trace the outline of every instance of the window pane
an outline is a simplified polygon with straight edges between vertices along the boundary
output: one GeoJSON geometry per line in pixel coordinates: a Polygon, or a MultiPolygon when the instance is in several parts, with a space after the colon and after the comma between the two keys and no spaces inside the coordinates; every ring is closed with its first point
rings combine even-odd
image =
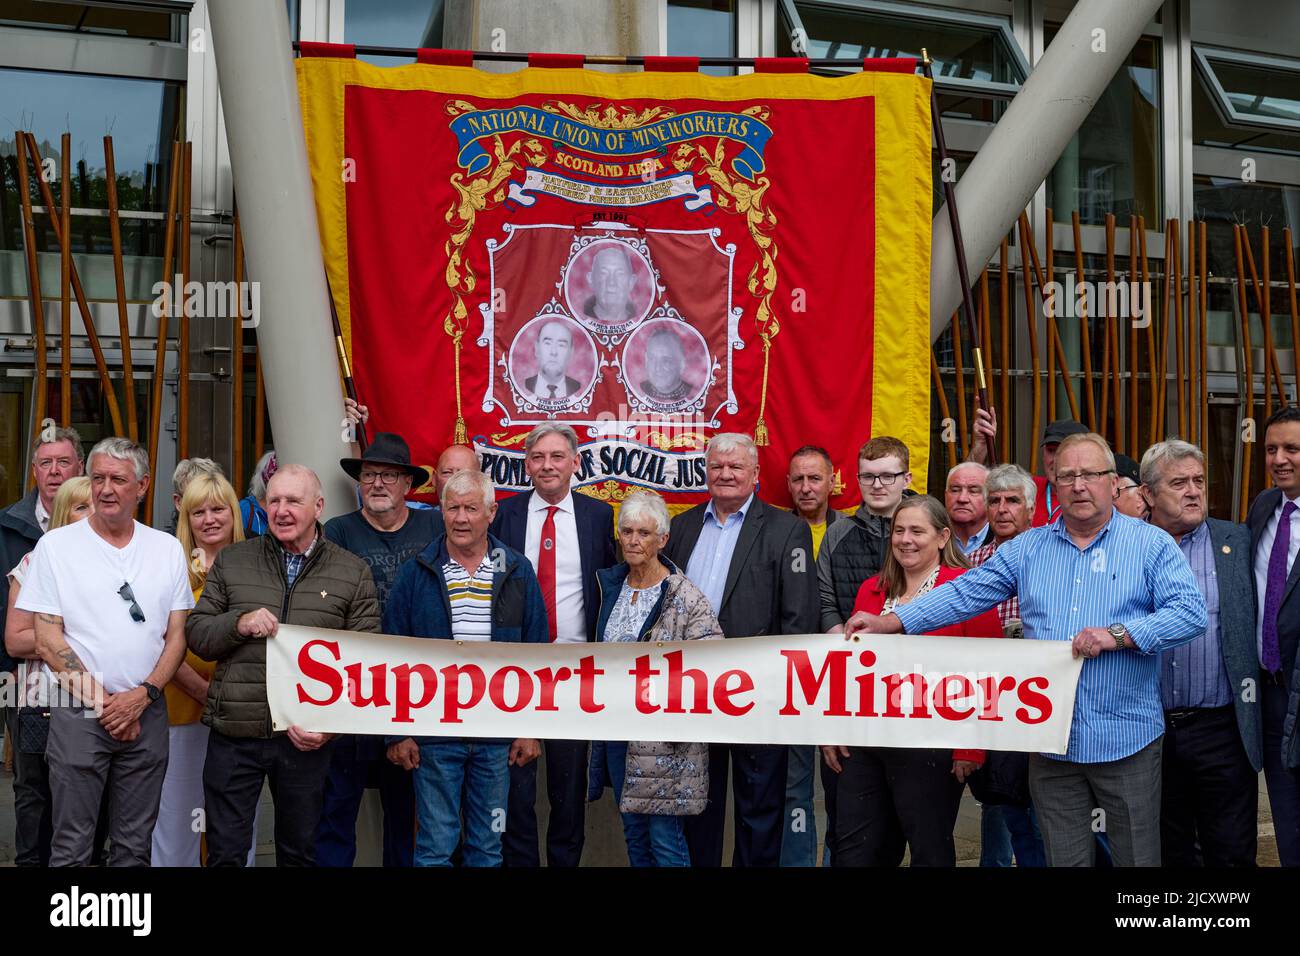
{"type": "Polygon", "coordinates": [[[1222,60],[1211,59],[1210,63],[1232,106],[1237,112],[1266,121],[1277,120],[1292,123],[1300,122],[1300,72],[1269,68],[1222,60]]]}
{"type": "MultiPolygon", "coordinates": [[[[1245,183],[1236,178],[1195,175],[1194,180],[1194,204],[1198,218],[1207,220],[1207,261],[1211,275],[1236,277],[1235,250],[1232,225],[1236,222],[1247,224],[1257,267],[1260,263],[1260,225],[1266,222],[1270,231],[1271,276],[1276,280],[1285,278],[1285,250],[1283,244],[1283,229],[1291,228],[1293,243],[1300,243],[1300,186],[1260,182],[1245,183]]],[[[1253,293],[1250,306],[1254,310],[1253,293]]]]}
{"type": "MultiPolygon", "coordinates": [[[[1129,57],[1126,66],[1115,76],[1061,157],[1048,180],[1047,201],[1058,221],[1069,221],[1072,212],[1078,210],[1084,224],[1103,224],[1108,211],[1122,219],[1130,215],[1145,215],[1151,228],[1161,229],[1159,123],[1159,39],[1142,36],[1129,57]]],[[[1049,23],[1046,32],[1049,43],[1059,27],[1049,23]]]]}
{"type": "MultiPolygon", "coordinates": [[[[736,56],[735,0],[669,0],[667,8],[667,51],[670,56],[702,57],[715,56],[736,56]]],[[[700,72],[713,75],[735,75],[735,69],[728,67],[703,67],[700,72]]]]}
{"type": "MultiPolygon", "coordinates": [[[[1294,154],[1300,154],[1300,132],[1290,134],[1265,130],[1253,127],[1227,125],[1216,106],[1204,79],[1198,71],[1193,82],[1193,139],[1196,144],[1201,145],[1294,154]]],[[[1294,81],[1300,86],[1300,77],[1294,81]]]]}
{"type": "Polygon", "coordinates": [[[184,14],[146,9],[136,9],[75,3],[52,2],[36,0],[6,0],[0,13],[0,24],[71,32],[90,33],[145,39],[166,42],[179,42],[184,14]]]}
{"type": "MultiPolygon", "coordinates": [[[[344,41],[351,44],[411,48],[441,48],[443,44],[444,14],[445,0],[350,0],[345,4],[344,41]]],[[[360,59],[379,66],[407,65],[414,62],[413,58],[358,55],[360,59]]]]}
{"type": "MultiPolygon", "coordinates": [[[[933,60],[935,77],[959,78],[987,82],[1016,83],[1022,80],[1019,67],[1006,48],[1001,32],[988,27],[958,25],[930,19],[911,19],[866,12],[831,9],[801,4],[795,4],[807,34],[807,57],[816,58],[919,57],[923,45],[933,60]]],[[[778,31],[778,40],[788,49],[791,43],[784,31],[778,31]]]]}
{"type": "MultiPolygon", "coordinates": [[[[72,131],[70,200],[75,208],[107,209],[107,192],[102,136],[112,133],[119,203],[124,211],[165,212],[172,142],[183,128],[183,85],[172,82],[44,72],[0,69],[0,87],[13,92],[11,117],[34,132],[42,159],[54,177],[49,184],[56,205],[61,200],[61,135],[66,128],[72,131]]],[[[0,136],[0,296],[26,296],[26,280],[19,212],[18,175],[13,133],[0,136]]],[[[89,254],[77,264],[90,299],[114,298],[107,218],[74,216],[72,232],[73,255],[89,254]]],[[[129,297],[148,298],[148,290],[159,267],[164,228],[163,220],[123,219],[122,232],[129,297]]],[[[58,294],[58,248],[48,214],[35,214],[36,247],[41,256],[42,287],[45,295],[58,294]]],[[[35,165],[28,159],[28,179],[32,205],[43,206],[35,165]]]]}

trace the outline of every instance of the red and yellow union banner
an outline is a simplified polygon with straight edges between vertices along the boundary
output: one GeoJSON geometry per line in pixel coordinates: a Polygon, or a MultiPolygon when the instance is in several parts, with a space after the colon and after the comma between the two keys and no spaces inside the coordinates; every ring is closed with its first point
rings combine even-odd
{"type": "Polygon", "coordinates": [[[803,443],[827,447],[838,471],[836,507],[856,504],[856,451],[869,435],[893,434],[908,443],[919,484],[926,472],[930,413],[928,300],[931,204],[929,84],[909,71],[870,71],[837,78],[765,73],[725,78],[679,73],[606,74],[576,69],[525,69],[506,75],[424,64],[382,69],[350,58],[303,57],[297,66],[325,262],[360,395],[373,411],[372,429],[400,432],[425,464],[453,441],[472,443],[501,490],[525,489],[522,438],[539,422],[567,422],[581,441],[580,490],[615,503],[634,487],[652,487],[677,505],[703,499],[703,442],[720,431],[748,432],[759,444],[764,495],[781,502],[788,456],[803,443]]]}

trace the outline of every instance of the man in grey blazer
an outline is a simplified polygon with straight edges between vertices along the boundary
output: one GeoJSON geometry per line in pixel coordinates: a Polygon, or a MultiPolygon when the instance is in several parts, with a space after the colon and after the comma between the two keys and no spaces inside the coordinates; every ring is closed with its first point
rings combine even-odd
{"type": "Polygon", "coordinates": [[[1257,842],[1258,775],[1262,764],[1262,741],[1258,697],[1259,660],[1255,640],[1255,602],[1249,530],[1244,526],[1208,517],[1204,456],[1196,446],[1174,439],[1153,445],[1141,459],[1141,493],[1150,510],[1149,521],[1175,538],[1191,569],[1207,606],[1209,626],[1200,638],[1162,653],[1160,686],[1165,718],[1161,820],[1161,860],[1163,866],[1254,866],[1257,842]]]}
{"type": "Polygon", "coordinates": [[[1289,406],[1278,410],[1264,425],[1265,463],[1274,486],[1258,495],[1246,516],[1252,539],[1254,580],[1259,611],[1257,637],[1260,665],[1260,702],[1264,752],[1263,763],[1280,862],[1284,866],[1300,866],[1300,734],[1296,733],[1297,712],[1300,708],[1300,669],[1297,652],[1300,640],[1300,562],[1295,562],[1300,539],[1300,408],[1289,406]]]}
{"type": "MultiPolygon", "coordinates": [[[[706,451],[706,472],[710,501],[680,514],[672,521],[666,554],[708,598],[727,638],[817,632],[818,608],[812,535],[806,522],[757,498],[758,452],[749,436],[725,432],[711,438],[706,451]]],[[[772,745],[714,745],[710,749],[710,803],[702,815],[688,818],[686,834],[693,866],[721,866],[729,762],[734,764],[735,866],[778,866],[781,855],[787,775],[787,747],[772,745]]]]}

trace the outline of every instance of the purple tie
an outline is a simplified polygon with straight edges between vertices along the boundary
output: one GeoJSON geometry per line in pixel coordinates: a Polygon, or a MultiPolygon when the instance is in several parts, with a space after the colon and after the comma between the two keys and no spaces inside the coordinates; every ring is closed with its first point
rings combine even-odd
{"type": "Polygon", "coordinates": [[[1290,542],[1290,519],[1297,506],[1294,501],[1287,501],[1282,511],[1269,559],[1265,598],[1262,637],[1262,666],[1268,673],[1278,673],[1282,668],[1277,626],[1277,619],[1285,588],[1288,572],[1287,562],[1290,542]]]}

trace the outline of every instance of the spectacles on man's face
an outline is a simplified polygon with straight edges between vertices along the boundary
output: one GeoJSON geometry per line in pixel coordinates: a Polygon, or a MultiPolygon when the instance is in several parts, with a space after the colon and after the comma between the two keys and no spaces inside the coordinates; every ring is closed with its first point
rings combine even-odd
{"type": "Polygon", "coordinates": [[[363,470],[360,474],[360,482],[364,484],[371,484],[378,482],[391,485],[396,483],[403,476],[402,472],[393,470],[377,471],[363,470]]]}
{"type": "Polygon", "coordinates": [[[125,582],[118,590],[118,596],[130,603],[129,612],[133,621],[140,623],[146,622],[145,616],[135,597],[129,584],[125,582]]]}
{"type": "Polygon", "coordinates": [[[1081,480],[1086,486],[1094,486],[1106,476],[1116,473],[1112,469],[1101,471],[1057,472],[1056,479],[1058,484],[1069,486],[1081,480]]]}
{"type": "Polygon", "coordinates": [[[858,480],[865,485],[871,486],[878,483],[883,487],[891,487],[896,481],[896,480],[906,474],[906,472],[899,472],[895,473],[886,473],[873,475],[868,473],[858,473],[858,480]]]}

